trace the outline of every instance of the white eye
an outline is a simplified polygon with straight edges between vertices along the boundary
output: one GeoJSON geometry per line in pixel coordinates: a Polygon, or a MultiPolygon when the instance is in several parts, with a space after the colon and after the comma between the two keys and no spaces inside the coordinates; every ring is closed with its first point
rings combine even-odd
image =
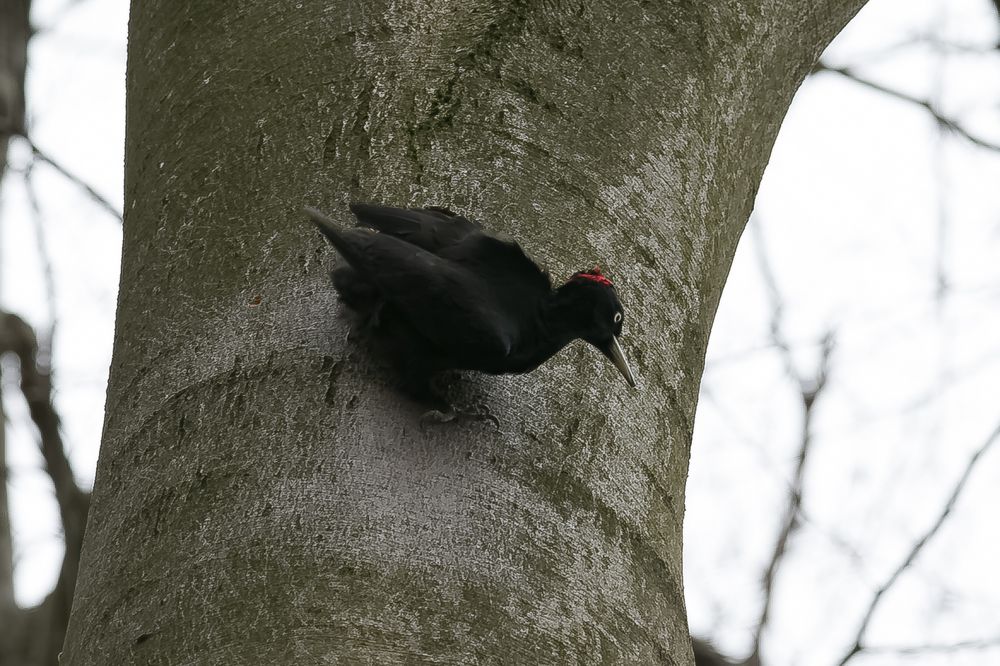
{"type": "Polygon", "coordinates": [[[619,323],[622,319],[622,313],[619,312],[615,314],[613,319],[614,323],[619,323]]]}

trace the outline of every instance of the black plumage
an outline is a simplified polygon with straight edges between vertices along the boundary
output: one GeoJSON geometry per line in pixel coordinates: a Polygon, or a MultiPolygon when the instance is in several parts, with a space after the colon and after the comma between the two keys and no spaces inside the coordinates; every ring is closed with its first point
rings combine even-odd
{"type": "Polygon", "coordinates": [[[636,382],[619,345],[624,311],[612,283],[597,269],[575,273],[564,285],[554,289],[547,274],[525,254],[517,243],[502,240],[484,232],[479,225],[444,208],[405,209],[353,203],[350,208],[361,226],[343,230],[317,210],[307,207],[306,212],[347,263],[333,270],[333,283],[342,300],[358,315],[360,324],[400,371],[408,387],[417,394],[429,390],[429,377],[442,370],[472,370],[495,374],[530,372],[573,340],[580,338],[595,346],[612,361],[632,387],[636,382]]]}

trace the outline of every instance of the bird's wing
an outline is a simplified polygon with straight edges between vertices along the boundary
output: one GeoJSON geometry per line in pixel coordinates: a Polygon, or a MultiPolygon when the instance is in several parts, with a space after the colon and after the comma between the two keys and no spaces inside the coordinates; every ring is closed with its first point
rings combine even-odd
{"type": "Polygon", "coordinates": [[[515,336],[514,321],[507,318],[492,296],[492,291],[482,277],[454,262],[438,256],[393,235],[361,229],[342,230],[316,210],[305,210],[347,262],[364,277],[375,285],[383,298],[394,306],[422,335],[452,355],[459,355],[464,349],[476,350],[474,354],[502,358],[509,352],[515,336]]]}
{"type": "Polygon", "coordinates": [[[551,278],[524,251],[518,243],[501,239],[481,233],[468,235],[462,242],[444,249],[440,255],[483,277],[490,284],[497,288],[501,293],[510,295],[512,302],[523,303],[533,298],[542,298],[552,290],[551,278]]]}
{"type": "Polygon", "coordinates": [[[442,207],[430,207],[419,209],[410,209],[387,207],[352,202],[350,209],[361,225],[398,238],[437,255],[442,249],[460,242],[470,234],[479,233],[479,225],[442,207]]]}

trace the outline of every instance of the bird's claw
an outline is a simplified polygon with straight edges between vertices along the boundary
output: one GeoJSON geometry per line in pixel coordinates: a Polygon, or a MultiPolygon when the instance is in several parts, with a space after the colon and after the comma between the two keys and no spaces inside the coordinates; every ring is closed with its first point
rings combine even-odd
{"type": "Polygon", "coordinates": [[[478,405],[470,410],[461,410],[449,405],[445,410],[435,409],[429,410],[420,416],[420,428],[425,431],[428,424],[440,424],[458,421],[465,419],[476,421],[490,421],[499,433],[500,431],[500,420],[492,414],[485,405],[478,405]]]}
{"type": "Polygon", "coordinates": [[[458,417],[458,413],[454,409],[449,407],[446,411],[435,409],[429,410],[423,413],[419,420],[420,426],[422,430],[426,430],[427,424],[441,424],[453,421],[458,417]]]}
{"type": "Polygon", "coordinates": [[[468,413],[470,417],[476,420],[490,421],[499,433],[501,431],[499,419],[494,415],[490,411],[486,405],[477,405],[474,412],[468,413]]]}

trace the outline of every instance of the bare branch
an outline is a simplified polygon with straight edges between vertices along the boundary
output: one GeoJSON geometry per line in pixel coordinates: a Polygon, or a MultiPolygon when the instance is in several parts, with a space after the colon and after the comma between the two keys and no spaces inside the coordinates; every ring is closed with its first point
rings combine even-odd
{"type": "Polygon", "coordinates": [[[838,74],[858,84],[906,102],[919,106],[929,113],[941,127],[962,137],[977,146],[993,151],[1000,151],[1000,145],[974,135],[962,127],[955,121],[944,116],[930,101],[918,98],[888,87],[857,75],[850,67],[833,67],[820,62],[814,68],[814,72],[828,72],[838,74]]]}
{"type": "Polygon", "coordinates": [[[813,441],[812,432],[812,420],[815,402],[825,387],[829,373],[829,363],[833,349],[833,335],[829,334],[823,339],[819,363],[814,376],[808,379],[802,376],[796,369],[789,345],[781,334],[781,318],[782,306],[780,292],[767,255],[759,222],[750,224],[756,237],[755,246],[761,273],[767,286],[772,303],[771,335],[775,347],[779,350],[789,375],[797,383],[803,407],[803,418],[796,463],[780,528],[771,557],[762,578],[763,600],[761,611],[754,633],[752,653],[745,663],[753,665],[759,664],[762,639],[769,622],[777,577],[791,538],[801,525],[802,501],[804,489],[804,472],[813,441]]]}
{"type": "MultiPolygon", "coordinates": [[[[767,453],[764,446],[742,427],[735,417],[707,386],[702,386],[701,399],[707,404],[712,404],[717,411],[720,418],[728,427],[751,447],[759,457],[762,465],[767,471],[773,475],[776,482],[784,486],[789,494],[794,492],[791,483],[780,474],[777,469],[778,465],[767,453]]],[[[834,547],[856,568],[860,569],[863,564],[863,557],[856,548],[844,538],[821,524],[815,519],[800,505],[796,517],[798,521],[807,526],[814,532],[825,539],[834,547]]]]}
{"type": "Polygon", "coordinates": [[[949,498],[934,522],[916,541],[902,561],[875,592],[856,633],[853,647],[838,661],[838,666],[843,666],[856,654],[868,651],[869,647],[863,644],[864,636],[877,609],[884,595],[892,588],[903,573],[910,568],[928,542],[936,535],[951,513],[972,472],[981,458],[1000,437],[1000,425],[999,423],[986,440],[969,460],[962,474],[956,483],[949,498]]]}
{"type": "MultiPolygon", "coordinates": [[[[74,516],[68,515],[81,492],[76,483],[66,456],[60,431],[60,421],[51,401],[51,381],[48,369],[37,363],[37,340],[30,326],[21,318],[13,314],[0,312],[0,353],[13,353],[20,362],[21,390],[29,409],[29,413],[39,433],[41,448],[47,471],[53,482],[64,522],[73,522],[74,516]]],[[[72,529],[64,524],[64,529],[72,529]]]]}
{"type": "Polygon", "coordinates": [[[898,56],[907,49],[913,47],[929,47],[941,53],[964,54],[973,54],[980,55],[990,53],[1000,48],[1000,44],[966,43],[954,42],[940,37],[932,32],[927,33],[917,32],[908,37],[870,51],[866,51],[856,54],[853,59],[857,64],[853,66],[845,66],[849,69],[853,69],[859,65],[870,66],[898,56]]]}
{"type": "MultiPolygon", "coordinates": [[[[938,121],[932,145],[933,152],[930,167],[933,171],[938,188],[935,194],[937,225],[937,241],[935,245],[934,269],[935,273],[935,301],[938,318],[942,317],[943,311],[950,289],[948,270],[948,257],[951,237],[948,210],[947,172],[948,168],[945,149],[947,128],[938,121]]],[[[937,108],[944,95],[944,81],[946,56],[938,51],[931,70],[932,87],[927,102],[931,108],[937,108]]],[[[937,22],[944,21],[947,10],[939,4],[937,22]]],[[[946,372],[942,367],[942,375],[946,372]]]]}
{"type": "Polygon", "coordinates": [[[929,46],[940,52],[963,54],[981,55],[990,53],[1000,48],[1000,43],[990,44],[960,43],[953,42],[939,38],[933,35],[917,36],[911,43],[929,46]]]}
{"type": "Polygon", "coordinates": [[[733,666],[734,663],[718,652],[710,642],[706,640],[692,637],[692,643],[695,666],[733,666]]]}
{"type": "Polygon", "coordinates": [[[8,475],[6,449],[6,415],[3,408],[2,395],[2,384],[0,384],[0,620],[6,624],[13,617],[17,610],[14,597],[13,586],[13,546],[7,489],[8,475]]]}
{"type": "Polygon", "coordinates": [[[25,102],[25,78],[27,58],[27,45],[30,38],[30,0],[22,0],[17,2],[6,1],[0,4],[0,179],[2,179],[7,166],[8,146],[10,135],[24,128],[25,102]]]}
{"type": "Polygon", "coordinates": [[[48,330],[44,336],[44,343],[39,345],[42,365],[49,366],[57,323],[57,313],[56,304],[57,298],[53,265],[46,240],[41,207],[32,176],[33,165],[29,165],[23,174],[25,186],[34,224],[37,253],[41,264],[46,295],[49,324],[48,330]]]}
{"type": "MultiPolygon", "coordinates": [[[[9,135],[1,128],[10,127],[22,128],[24,123],[24,85],[27,57],[27,45],[30,38],[29,1],[19,2],[4,2],[0,7],[0,180],[3,179],[7,166],[9,135]]],[[[0,395],[0,624],[7,633],[18,615],[13,593],[13,547],[7,491],[6,419],[0,395]]],[[[0,651],[4,651],[10,638],[0,635],[0,651]]]]}
{"type": "Polygon", "coordinates": [[[27,403],[29,414],[39,433],[41,451],[45,464],[45,469],[53,483],[65,539],[65,553],[57,587],[45,602],[49,620],[48,631],[53,632],[51,641],[46,642],[46,649],[56,651],[62,643],[62,634],[68,620],[79,564],[79,560],[90,496],[80,489],[75,480],[65,450],[60,431],[60,420],[52,402],[51,377],[47,366],[38,363],[38,349],[36,337],[30,326],[21,317],[0,311],[0,354],[13,353],[20,363],[20,389],[27,403]]]}
{"type": "Polygon", "coordinates": [[[121,212],[112,204],[82,179],[71,172],[43,151],[32,141],[30,137],[23,133],[19,135],[28,143],[34,156],[47,164],[61,174],[63,177],[72,182],[85,191],[96,203],[119,221],[122,222],[123,216],[121,212]]]}
{"type": "Polygon", "coordinates": [[[970,650],[988,649],[1000,646],[1000,635],[990,638],[974,639],[952,643],[930,644],[907,646],[866,646],[862,649],[868,654],[887,654],[908,655],[931,654],[942,654],[970,650]]]}

